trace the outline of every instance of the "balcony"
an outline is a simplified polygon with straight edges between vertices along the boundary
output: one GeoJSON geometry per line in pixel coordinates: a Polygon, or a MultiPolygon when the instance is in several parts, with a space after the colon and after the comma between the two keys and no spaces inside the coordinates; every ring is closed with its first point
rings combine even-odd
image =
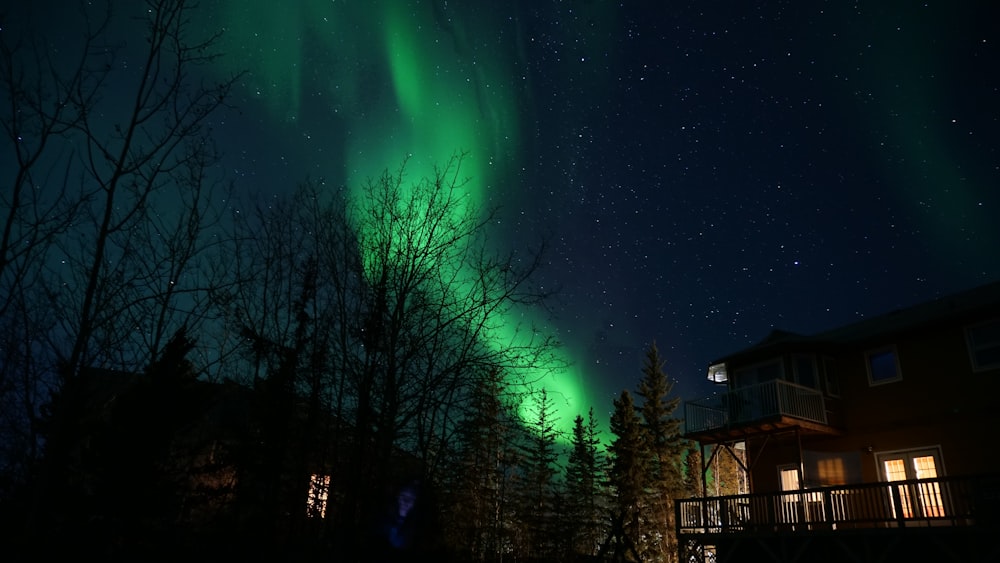
{"type": "Polygon", "coordinates": [[[686,562],[755,561],[809,561],[813,563],[839,563],[843,561],[970,561],[995,560],[1000,554],[995,532],[999,528],[1000,474],[859,484],[774,493],[686,499],[675,501],[676,533],[679,559],[686,562]]]}
{"type": "Polygon", "coordinates": [[[911,527],[995,525],[1000,522],[996,508],[1000,498],[1000,476],[953,477],[858,484],[773,493],[685,499],[676,501],[675,506],[678,537],[695,535],[742,536],[782,532],[840,531],[867,528],[904,528],[911,527]]]}
{"type": "Polygon", "coordinates": [[[822,432],[835,432],[828,425],[823,395],[817,390],[781,380],[773,380],[762,383],[738,388],[704,399],[689,401],[685,404],[686,435],[706,443],[711,442],[713,437],[720,440],[736,430],[744,434],[750,432],[763,432],[779,428],[796,426],[822,432]]]}

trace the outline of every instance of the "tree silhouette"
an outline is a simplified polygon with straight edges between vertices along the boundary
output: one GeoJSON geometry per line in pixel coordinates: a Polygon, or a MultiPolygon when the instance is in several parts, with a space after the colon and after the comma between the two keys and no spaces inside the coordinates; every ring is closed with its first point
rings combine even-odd
{"type": "Polygon", "coordinates": [[[609,448],[610,463],[609,472],[609,482],[615,493],[612,510],[612,537],[619,551],[627,546],[634,550],[639,544],[639,539],[644,531],[642,525],[642,512],[647,501],[647,489],[649,465],[649,438],[639,416],[631,394],[626,388],[613,403],[614,407],[610,421],[610,430],[614,437],[609,448]]]}
{"type": "Polygon", "coordinates": [[[453,451],[445,472],[444,487],[448,491],[445,517],[449,535],[448,540],[456,554],[464,561],[499,561],[511,534],[511,519],[515,515],[512,488],[512,481],[521,456],[517,448],[517,436],[520,431],[516,405],[500,372],[494,370],[477,379],[476,388],[469,398],[469,408],[464,414],[453,443],[453,451]]]}
{"type": "Polygon", "coordinates": [[[45,435],[29,436],[29,444],[45,443],[45,459],[25,521],[34,531],[46,529],[38,520],[65,492],[58,484],[74,482],[72,454],[79,436],[73,426],[83,416],[88,389],[80,374],[97,367],[137,373],[161,354],[171,336],[183,325],[194,329],[206,315],[205,298],[213,273],[208,257],[210,243],[203,230],[221,217],[209,205],[218,186],[209,172],[218,159],[206,120],[225,104],[236,77],[211,85],[199,80],[193,69],[214,59],[215,34],[199,40],[189,31],[193,7],[183,0],[152,0],[146,7],[145,43],[130,55],[143,61],[126,72],[117,60],[128,46],[110,36],[114,15],[109,5],[80,4],[81,42],[75,61],[50,58],[48,44],[34,41],[27,19],[4,29],[23,29],[24,35],[2,48],[2,74],[11,113],[3,120],[14,163],[14,190],[4,210],[8,218],[0,245],[1,308],[18,313],[4,318],[1,366],[24,377],[15,391],[31,431],[43,430],[45,435]],[[30,340],[10,332],[15,327],[30,340]],[[34,241],[22,250],[23,240],[34,241]]]}
{"type": "Polygon", "coordinates": [[[519,520],[524,527],[526,539],[531,553],[539,557],[555,557],[559,545],[555,542],[560,536],[557,526],[564,517],[556,512],[559,493],[556,487],[555,477],[559,471],[556,445],[559,435],[553,402],[545,388],[541,388],[534,397],[529,398],[531,418],[526,421],[522,448],[524,479],[520,490],[522,497],[519,502],[520,514],[519,520]]]}
{"type": "Polygon", "coordinates": [[[600,543],[606,535],[605,516],[609,504],[604,490],[605,474],[605,463],[599,447],[598,427],[593,408],[590,408],[586,422],[581,414],[575,418],[570,452],[566,469],[566,493],[567,517],[573,552],[588,556],[595,555],[600,543]]]}
{"type": "Polygon", "coordinates": [[[686,496],[683,475],[683,456],[684,442],[681,436],[680,420],[674,417],[674,412],[679,403],[679,398],[671,396],[672,384],[667,378],[663,370],[663,361],[654,342],[647,350],[642,368],[642,377],[637,392],[643,399],[641,410],[643,425],[648,441],[649,468],[647,490],[648,499],[644,513],[647,542],[643,547],[647,554],[647,558],[654,561],[671,561],[676,553],[676,541],[673,535],[674,510],[673,501],[682,495],[686,496]]]}

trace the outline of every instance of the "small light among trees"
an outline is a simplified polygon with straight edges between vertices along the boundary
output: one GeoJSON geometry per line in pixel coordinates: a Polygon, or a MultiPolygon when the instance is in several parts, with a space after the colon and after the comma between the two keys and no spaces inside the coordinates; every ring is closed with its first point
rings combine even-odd
{"type": "Polygon", "coordinates": [[[311,474],[310,485],[307,500],[307,516],[315,518],[325,518],[331,477],[328,475],[311,474]]]}

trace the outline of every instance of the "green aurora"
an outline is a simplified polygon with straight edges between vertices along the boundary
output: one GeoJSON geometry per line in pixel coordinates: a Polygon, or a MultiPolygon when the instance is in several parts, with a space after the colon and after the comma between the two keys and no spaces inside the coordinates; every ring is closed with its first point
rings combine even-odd
{"type": "MultiPolygon", "coordinates": [[[[524,95],[523,74],[517,72],[516,22],[504,21],[510,45],[498,44],[487,52],[466,39],[487,33],[496,38],[498,23],[473,5],[460,17],[428,2],[412,4],[387,0],[367,2],[316,0],[268,5],[229,0],[221,3],[211,23],[223,29],[221,57],[216,70],[222,74],[248,70],[244,95],[267,110],[262,127],[308,129],[308,111],[324,111],[323,119],[342,123],[343,131],[325,133],[339,138],[340,154],[328,153],[321,170],[356,194],[366,180],[408,158],[407,175],[414,179],[433,176],[434,169],[459,151],[468,151],[463,167],[470,204],[481,208],[502,198],[501,187],[513,178],[521,157],[519,150],[520,127],[519,97],[524,95]]],[[[599,398],[590,395],[584,370],[572,364],[569,351],[561,348],[559,364],[527,377],[546,389],[557,410],[558,424],[568,442],[576,415],[585,415],[592,406],[600,414],[599,398]]],[[[516,331],[549,324],[537,311],[518,311],[490,339],[498,345],[525,337],[516,331]]],[[[530,416],[532,405],[522,407],[522,416],[530,416]]]]}

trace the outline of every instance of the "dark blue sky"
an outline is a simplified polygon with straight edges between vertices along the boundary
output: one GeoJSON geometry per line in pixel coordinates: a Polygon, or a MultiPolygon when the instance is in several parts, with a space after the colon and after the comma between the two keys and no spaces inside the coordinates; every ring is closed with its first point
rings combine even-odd
{"type": "MultiPolygon", "coordinates": [[[[560,337],[580,383],[591,389],[597,413],[606,412],[622,388],[636,388],[645,349],[655,340],[683,398],[712,392],[704,376],[710,361],[763,339],[774,328],[809,334],[1000,278],[1000,81],[995,16],[990,2],[598,2],[514,2],[306,0],[267,7],[241,0],[204,2],[196,22],[203,32],[223,31],[223,57],[207,70],[209,77],[247,70],[234,96],[235,110],[214,117],[212,127],[226,156],[225,171],[243,194],[288,192],[307,176],[354,189],[360,178],[397,165],[407,153],[419,164],[470,149],[483,203],[500,205],[499,239],[519,250],[550,240],[543,283],[560,289],[548,327],[560,337]]],[[[71,13],[54,9],[50,33],[65,39],[77,23],[71,13]]],[[[126,32],[124,45],[143,45],[126,32]]]]}
{"type": "Polygon", "coordinates": [[[231,7],[206,22],[226,27],[231,67],[249,68],[239,120],[218,127],[247,189],[291,184],[307,173],[350,184],[357,161],[393,168],[397,148],[434,144],[490,160],[484,201],[501,206],[500,235],[516,248],[534,246],[542,236],[550,240],[547,266],[541,274],[547,287],[560,287],[550,328],[558,333],[582,383],[592,389],[599,414],[623,388],[635,389],[645,348],[655,340],[684,398],[712,392],[704,377],[709,361],[764,338],[774,327],[808,334],[1000,278],[1000,157],[997,153],[1000,82],[992,62],[1000,59],[985,3],[837,2],[541,2],[495,3],[431,2],[317,5],[294,17],[231,7]],[[447,88],[421,84],[426,105],[408,112],[394,64],[393,48],[411,66],[430,70],[447,88]],[[436,123],[452,119],[462,124],[438,129],[436,123]]]}
{"type": "Polygon", "coordinates": [[[560,21],[572,20],[580,33],[550,44],[534,42],[529,56],[539,99],[534,181],[555,189],[534,191],[526,202],[528,231],[550,230],[556,237],[551,277],[565,286],[559,327],[609,388],[635,387],[644,346],[655,339],[683,396],[712,391],[703,381],[709,361],[763,339],[773,328],[812,333],[1000,278],[1000,156],[997,152],[1000,82],[991,63],[1000,59],[986,3],[805,2],[625,3],[614,26],[599,20],[584,22],[587,3],[560,3],[558,8],[535,12],[527,31],[531,37],[559,36],[560,21]]]}

